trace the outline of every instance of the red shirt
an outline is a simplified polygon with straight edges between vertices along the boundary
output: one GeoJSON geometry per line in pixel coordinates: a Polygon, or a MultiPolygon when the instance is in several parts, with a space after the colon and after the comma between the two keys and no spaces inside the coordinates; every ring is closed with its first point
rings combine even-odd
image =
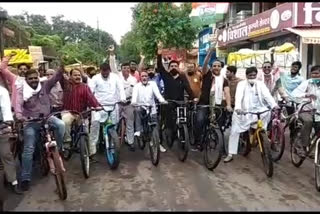
{"type": "Polygon", "coordinates": [[[72,110],[80,112],[84,111],[89,107],[96,107],[100,106],[100,105],[92,93],[90,89],[87,85],[83,83],[75,84],[70,81],[63,80],[63,84],[64,96],[63,95],[64,110],[72,110]]]}

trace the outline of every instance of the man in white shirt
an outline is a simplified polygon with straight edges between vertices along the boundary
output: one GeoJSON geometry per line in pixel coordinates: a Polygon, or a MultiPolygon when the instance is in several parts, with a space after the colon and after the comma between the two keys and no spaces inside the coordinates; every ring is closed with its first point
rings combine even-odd
{"type": "MultiPolygon", "coordinates": [[[[117,74],[111,73],[111,69],[109,64],[103,63],[100,67],[101,73],[95,75],[92,80],[89,84],[91,90],[97,100],[102,106],[104,105],[113,104],[119,102],[125,102],[126,98],[124,87],[121,80],[117,74]]],[[[92,116],[91,127],[89,136],[90,140],[90,157],[96,153],[96,146],[99,139],[100,123],[102,123],[106,120],[108,116],[105,111],[101,111],[97,112],[92,112],[92,116]]],[[[114,110],[111,114],[110,119],[112,120],[113,124],[117,124],[119,120],[119,113],[118,115],[119,109],[117,104],[114,110]]],[[[108,111],[114,108],[111,106],[105,106],[104,109],[108,111]]]]}
{"type": "MultiPolygon", "coordinates": [[[[10,147],[11,147],[10,142],[10,137],[11,127],[7,125],[2,123],[2,122],[11,123],[13,122],[13,115],[11,109],[11,104],[9,95],[8,91],[4,87],[0,86],[0,159],[3,164],[6,177],[12,189],[15,193],[19,194],[23,193],[18,188],[18,184],[16,176],[16,164],[12,153],[10,147]]],[[[1,190],[1,196],[4,192],[4,190],[1,190]]],[[[0,184],[0,187],[2,187],[2,184],[0,184]]]]}
{"type": "MultiPolygon", "coordinates": [[[[140,76],[140,83],[136,84],[133,90],[131,102],[132,105],[147,105],[152,106],[151,113],[151,117],[153,121],[157,121],[157,114],[155,101],[155,97],[157,98],[160,103],[166,103],[165,99],[162,96],[155,82],[153,81],[148,82],[148,75],[147,71],[141,71],[140,76]]],[[[143,107],[142,107],[135,110],[135,129],[136,131],[134,135],[136,136],[140,136],[141,132],[143,131],[142,122],[142,118],[143,112],[147,109],[143,109],[143,107]]],[[[165,150],[161,145],[160,148],[163,153],[165,150]]]]}
{"type": "Polygon", "coordinates": [[[110,63],[111,71],[119,76],[123,84],[127,102],[124,104],[119,106],[119,110],[120,116],[121,117],[125,118],[126,122],[126,135],[129,146],[130,151],[134,151],[135,150],[134,145],[134,110],[133,106],[130,105],[130,99],[131,101],[133,87],[137,84],[137,79],[131,75],[130,74],[130,64],[128,63],[123,63],[121,66],[121,72],[118,71],[117,68],[114,52],[114,48],[112,45],[109,49],[110,55],[110,63]]]}
{"type": "MultiPolygon", "coordinates": [[[[273,109],[278,107],[270,92],[266,86],[262,81],[256,80],[258,71],[256,67],[250,67],[246,69],[246,80],[240,81],[237,86],[235,98],[235,105],[234,112],[232,118],[232,125],[229,140],[228,156],[224,160],[224,162],[229,162],[233,160],[233,155],[237,154],[238,150],[239,139],[240,133],[244,132],[250,129],[252,123],[257,121],[257,116],[252,114],[242,115],[241,112],[261,112],[266,110],[270,107],[273,109]]],[[[264,125],[265,130],[271,117],[271,112],[267,112],[261,115],[261,119],[264,125]]]]}

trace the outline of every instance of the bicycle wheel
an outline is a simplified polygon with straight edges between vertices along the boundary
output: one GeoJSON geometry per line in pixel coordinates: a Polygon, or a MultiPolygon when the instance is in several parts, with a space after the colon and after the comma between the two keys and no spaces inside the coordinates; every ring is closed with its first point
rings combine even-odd
{"type": "Polygon", "coordinates": [[[272,159],[270,146],[270,142],[267,135],[264,131],[263,131],[259,133],[260,135],[260,137],[262,149],[261,155],[264,168],[264,170],[266,174],[268,177],[272,177],[273,173],[273,163],[272,159]]]}
{"type": "Polygon", "coordinates": [[[184,162],[187,158],[189,150],[189,135],[188,131],[187,126],[186,124],[181,124],[179,128],[180,136],[178,140],[178,156],[180,161],[184,162]]]}
{"type": "Polygon", "coordinates": [[[81,135],[79,139],[80,153],[80,160],[83,173],[83,174],[85,178],[89,178],[90,171],[89,148],[89,143],[88,136],[83,134],[84,135],[81,135]]]}
{"type": "Polygon", "coordinates": [[[107,161],[109,166],[111,170],[117,169],[118,165],[119,167],[120,157],[120,152],[119,139],[116,131],[112,129],[110,129],[109,132],[109,146],[108,150],[106,147],[106,153],[105,151],[107,161]]]}
{"type": "Polygon", "coordinates": [[[41,144],[39,148],[40,148],[40,167],[41,175],[43,176],[47,176],[50,170],[49,163],[48,164],[47,155],[44,147],[43,145],[45,144],[41,144]]]}
{"type": "Polygon", "coordinates": [[[315,162],[315,184],[317,191],[319,191],[320,193],[320,152],[319,145],[317,145],[318,142],[317,141],[319,141],[319,137],[316,141],[316,148],[315,147],[316,152],[314,153],[316,153],[315,162]]]}
{"type": "Polygon", "coordinates": [[[150,141],[149,142],[149,149],[151,161],[154,166],[157,166],[159,162],[160,156],[160,141],[158,129],[157,127],[153,127],[152,136],[150,141]]]}
{"type": "Polygon", "coordinates": [[[284,152],[285,146],[285,140],[283,131],[280,124],[276,126],[274,126],[272,127],[271,132],[271,142],[270,140],[271,146],[272,161],[276,161],[280,160],[284,152]]]}
{"type": "Polygon", "coordinates": [[[251,146],[250,141],[249,131],[247,131],[240,134],[239,142],[238,153],[244,156],[245,157],[249,154],[251,150],[251,146]]]}
{"type": "Polygon", "coordinates": [[[297,136],[297,132],[301,131],[297,129],[296,129],[290,139],[290,155],[292,164],[297,168],[301,166],[305,158],[300,157],[299,153],[298,155],[297,147],[298,143],[297,141],[302,140],[297,136]]]}
{"type": "Polygon", "coordinates": [[[59,197],[62,200],[66,200],[67,196],[67,191],[65,183],[65,178],[63,168],[62,170],[61,165],[63,165],[62,158],[61,158],[57,149],[55,149],[55,150],[52,154],[53,161],[55,169],[55,173],[54,174],[59,197]]]}
{"type": "Polygon", "coordinates": [[[217,167],[220,162],[222,154],[223,148],[223,135],[220,129],[216,128],[209,128],[206,135],[205,142],[204,163],[207,168],[207,169],[212,170],[217,167]]]}

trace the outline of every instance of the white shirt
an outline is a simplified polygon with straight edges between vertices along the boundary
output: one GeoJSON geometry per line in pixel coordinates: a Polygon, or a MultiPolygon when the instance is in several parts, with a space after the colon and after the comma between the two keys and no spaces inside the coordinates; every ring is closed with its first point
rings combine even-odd
{"type": "Polygon", "coordinates": [[[90,82],[90,83],[89,87],[99,103],[102,105],[110,104],[121,101],[126,99],[124,89],[122,82],[119,77],[119,76],[111,72],[108,77],[107,79],[103,78],[100,72],[99,74],[98,74],[94,76],[90,82]]]}
{"type": "Polygon", "coordinates": [[[157,112],[156,113],[155,96],[160,102],[164,102],[165,100],[160,93],[160,92],[155,82],[151,81],[150,81],[146,84],[148,85],[143,85],[141,82],[135,85],[133,89],[131,104],[145,105],[149,105],[153,106],[151,112],[151,114],[156,114],[157,112]]]}
{"type": "Polygon", "coordinates": [[[119,76],[122,81],[122,83],[124,87],[126,98],[127,99],[131,97],[132,95],[133,88],[138,82],[136,78],[129,74],[129,76],[126,80],[124,77],[122,73],[123,72],[118,71],[117,68],[115,57],[115,55],[110,55],[109,64],[110,62],[111,71],[119,76]]]}
{"type": "Polygon", "coordinates": [[[11,109],[11,105],[9,93],[5,87],[0,86],[0,121],[6,122],[9,121],[13,121],[13,115],[11,109]]]}

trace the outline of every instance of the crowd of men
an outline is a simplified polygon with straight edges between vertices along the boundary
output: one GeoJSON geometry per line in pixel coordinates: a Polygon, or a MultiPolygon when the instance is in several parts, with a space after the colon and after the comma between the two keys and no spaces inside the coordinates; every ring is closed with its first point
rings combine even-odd
{"type": "MultiPolygon", "coordinates": [[[[112,123],[117,124],[122,116],[126,121],[126,140],[130,151],[135,151],[134,136],[139,136],[143,130],[141,123],[142,118],[141,113],[133,107],[134,104],[153,105],[151,116],[157,121],[157,113],[156,103],[164,103],[164,109],[161,113],[164,117],[163,125],[167,128],[169,138],[173,139],[175,134],[174,105],[168,104],[166,100],[185,101],[185,95],[199,105],[213,105],[224,109],[217,122],[221,128],[225,126],[226,114],[233,112],[231,131],[229,138],[229,148],[224,161],[229,163],[238,150],[239,134],[250,129],[250,124],[258,119],[252,115],[243,115],[239,113],[246,111],[263,111],[267,109],[279,108],[277,104],[278,100],[290,101],[302,98],[313,98],[316,110],[320,110],[320,103],[318,97],[320,97],[320,65],[314,66],[310,69],[311,78],[306,80],[300,75],[301,63],[297,61],[292,63],[291,71],[287,72],[276,67],[270,62],[264,62],[261,72],[255,67],[246,68],[246,79],[237,78],[237,66],[224,66],[223,62],[215,60],[210,68],[208,64],[215,48],[210,49],[201,69],[192,63],[188,63],[185,71],[180,70],[178,61],[172,60],[164,66],[162,52],[163,48],[160,42],[158,48],[156,66],[149,65],[145,66],[143,55],[139,65],[134,61],[121,63],[121,71],[118,71],[113,47],[109,48],[110,55],[109,61],[101,64],[98,72],[91,68],[84,70],[76,68],[66,73],[63,66],[56,70],[48,69],[43,77],[39,77],[39,72],[25,64],[19,64],[17,75],[8,69],[8,63],[13,54],[2,59],[0,69],[1,84],[0,89],[0,122],[26,121],[30,118],[38,118],[40,114],[47,116],[51,113],[62,110],[83,112],[89,108],[97,109],[92,114],[89,137],[90,145],[90,155],[93,161],[99,139],[100,123],[105,121],[107,114],[103,111],[98,110],[111,108],[103,105],[121,102],[111,114],[112,123]]],[[[39,139],[40,124],[36,122],[28,122],[23,129],[23,148],[21,158],[21,170],[17,174],[15,162],[10,147],[9,138],[3,134],[10,126],[2,124],[0,128],[0,155],[7,179],[11,186],[13,191],[19,194],[29,189],[32,176],[33,156],[36,144],[39,139]]],[[[49,123],[59,148],[70,145],[71,138],[70,133],[72,123],[80,119],[71,113],[63,113],[60,119],[56,117],[51,117],[49,123]]],[[[201,137],[209,120],[209,110],[205,108],[199,108],[196,114],[195,126],[194,131],[197,149],[201,149],[201,137]]],[[[313,116],[309,113],[304,113],[301,117],[304,122],[300,152],[303,155],[309,142],[309,137],[313,123],[313,116]]],[[[271,113],[267,112],[261,116],[266,129],[270,120],[271,113]]],[[[286,107],[289,115],[295,110],[291,107],[286,107]]],[[[315,124],[318,131],[320,123],[316,120],[315,124]]],[[[161,151],[166,152],[165,146],[161,144],[161,151]]]]}

